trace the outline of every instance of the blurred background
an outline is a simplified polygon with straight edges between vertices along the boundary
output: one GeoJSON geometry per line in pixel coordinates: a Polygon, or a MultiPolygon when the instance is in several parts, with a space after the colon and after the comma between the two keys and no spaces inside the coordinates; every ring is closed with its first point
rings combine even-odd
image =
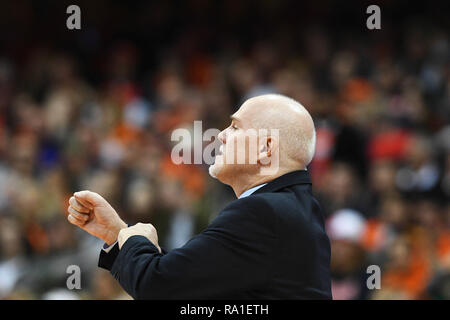
{"type": "Polygon", "coordinates": [[[374,1],[333,1],[317,0],[302,4],[288,1],[225,1],[190,0],[181,2],[105,1],[35,1],[13,0],[0,3],[0,299],[130,299],[108,272],[96,267],[102,242],[66,222],[68,199],[76,190],[91,189],[107,199],[127,223],[150,222],[157,227],[161,245],[167,250],[178,247],[206,227],[224,205],[235,197],[231,189],[208,177],[207,165],[174,165],[170,159],[172,131],[177,128],[192,128],[195,120],[203,120],[203,129],[228,127],[229,117],[247,97],[270,92],[285,94],[301,102],[313,116],[317,132],[316,155],[310,167],[315,195],[322,205],[332,249],[332,286],[334,299],[450,299],[450,63],[449,18],[443,2],[374,1]],[[66,29],[66,7],[72,3],[81,7],[81,30],[66,29]],[[381,30],[366,29],[366,7],[372,3],[381,7],[381,30]],[[81,269],[81,290],[66,290],[67,266],[78,265],[81,269]],[[368,290],[366,267],[372,264],[381,266],[381,290],[368,290]]]}

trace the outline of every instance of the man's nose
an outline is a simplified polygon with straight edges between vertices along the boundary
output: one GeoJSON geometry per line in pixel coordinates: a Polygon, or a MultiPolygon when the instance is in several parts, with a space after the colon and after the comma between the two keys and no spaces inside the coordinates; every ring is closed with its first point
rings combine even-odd
{"type": "Polygon", "coordinates": [[[226,143],[226,129],[222,131],[218,134],[218,138],[221,143],[224,144],[226,143]]]}

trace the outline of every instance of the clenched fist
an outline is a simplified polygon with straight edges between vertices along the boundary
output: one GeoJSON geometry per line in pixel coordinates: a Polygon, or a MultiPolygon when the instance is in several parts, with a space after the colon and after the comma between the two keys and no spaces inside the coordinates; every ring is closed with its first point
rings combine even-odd
{"type": "Polygon", "coordinates": [[[105,199],[95,192],[86,191],[75,192],[69,201],[68,214],[67,218],[69,222],[80,227],[82,229],[106,242],[109,245],[115,242],[121,229],[127,228],[127,224],[121,219],[117,213],[105,199]]]}
{"type": "Polygon", "coordinates": [[[123,229],[119,233],[118,238],[119,248],[121,249],[123,245],[130,236],[136,235],[140,235],[145,237],[157,247],[161,254],[161,250],[158,244],[158,239],[157,232],[153,225],[149,224],[137,223],[136,225],[123,229]]]}

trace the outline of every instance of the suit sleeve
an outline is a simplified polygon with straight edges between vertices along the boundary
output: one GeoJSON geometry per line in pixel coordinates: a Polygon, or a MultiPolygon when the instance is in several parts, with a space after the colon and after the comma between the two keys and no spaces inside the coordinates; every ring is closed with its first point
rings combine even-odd
{"type": "Polygon", "coordinates": [[[233,292],[254,289],[267,283],[274,262],[278,239],[276,238],[274,215],[270,214],[270,206],[257,196],[236,200],[222,212],[205,231],[191,239],[185,246],[165,254],[160,254],[155,246],[146,238],[142,236],[132,236],[126,241],[117,255],[112,265],[111,272],[125,290],[135,299],[197,299],[204,298],[211,299],[229,296],[233,296],[233,292]]]}

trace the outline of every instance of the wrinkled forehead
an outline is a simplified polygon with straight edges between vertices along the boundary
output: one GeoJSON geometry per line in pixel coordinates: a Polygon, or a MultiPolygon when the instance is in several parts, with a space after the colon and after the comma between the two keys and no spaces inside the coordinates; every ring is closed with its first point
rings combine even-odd
{"type": "Polygon", "coordinates": [[[251,98],[245,101],[240,107],[232,116],[232,118],[236,118],[244,123],[251,124],[257,124],[264,116],[267,112],[270,107],[268,101],[261,98],[255,97],[257,98],[251,98]]]}
{"type": "Polygon", "coordinates": [[[246,124],[253,127],[264,127],[272,125],[278,127],[293,122],[302,120],[307,112],[300,104],[290,99],[275,95],[265,95],[248,99],[248,100],[243,103],[239,109],[233,116],[241,120],[246,124]]]}

